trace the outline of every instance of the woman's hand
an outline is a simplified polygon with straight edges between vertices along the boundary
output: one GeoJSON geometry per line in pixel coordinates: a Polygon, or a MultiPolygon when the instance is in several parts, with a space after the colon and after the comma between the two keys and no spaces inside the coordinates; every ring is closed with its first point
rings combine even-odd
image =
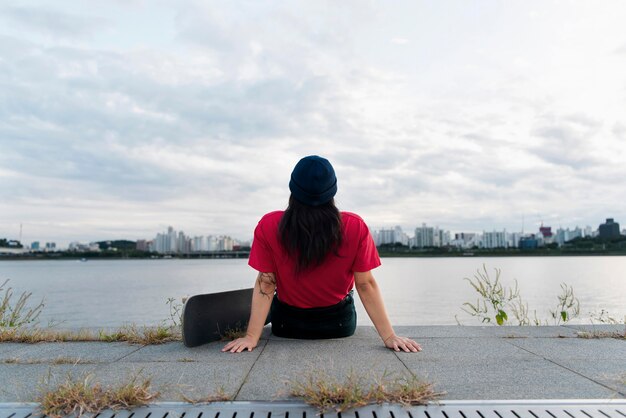
{"type": "Polygon", "coordinates": [[[251,336],[246,335],[245,337],[239,338],[228,343],[221,351],[224,352],[239,353],[246,349],[251,352],[258,344],[258,339],[256,339],[251,336]]]}
{"type": "Polygon", "coordinates": [[[401,350],[408,352],[415,352],[422,351],[421,346],[416,342],[410,338],[402,337],[393,334],[385,340],[384,343],[386,347],[392,349],[397,352],[401,350]]]}

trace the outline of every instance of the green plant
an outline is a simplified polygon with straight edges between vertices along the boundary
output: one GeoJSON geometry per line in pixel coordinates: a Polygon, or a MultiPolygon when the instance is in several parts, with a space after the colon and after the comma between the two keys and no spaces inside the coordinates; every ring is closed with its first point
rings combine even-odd
{"type": "Polygon", "coordinates": [[[182,309],[185,303],[186,303],[187,297],[182,297],[182,303],[176,303],[176,298],[168,297],[166,303],[169,307],[169,311],[170,319],[169,319],[174,327],[178,327],[182,326],[182,309]]]}
{"type": "Polygon", "coordinates": [[[508,289],[500,283],[501,269],[495,269],[495,280],[492,281],[485,265],[483,263],[483,270],[478,269],[474,277],[475,281],[464,277],[483,299],[477,299],[476,305],[469,302],[462,303],[469,309],[461,308],[466,312],[473,316],[479,317],[483,323],[486,322],[490,323],[494,318],[498,325],[502,325],[508,321],[508,313],[504,310],[511,306],[511,303],[520,299],[516,280],[514,289],[508,289]]]}
{"type": "Polygon", "coordinates": [[[580,305],[578,299],[574,297],[573,288],[562,282],[561,286],[563,293],[557,296],[558,297],[559,303],[554,311],[550,310],[550,313],[556,325],[560,325],[561,321],[565,323],[573,317],[578,317],[580,310],[580,305]]]}
{"type": "MultiPolygon", "coordinates": [[[[516,320],[518,325],[542,325],[542,321],[537,318],[536,310],[533,310],[533,320],[529,318],[528,304],[522,300],[516,279],[514,288],[508,288],[500,282],[501,270],[495,267],[495,279],[492,280],[484,263],[482,270],[478,269],[473,279],[465,278],[481,297],[475,304],[468,302],[463,303],[462,309],[469,314],[480,319],[484,323],[492,323],[492,319],[499,325],[505,325],[509,320],[510,312],[516,320]]],[[[565,283],[561,283],[562,293],[557,296],[559,302],[554,310],[549,311],[555,325],[567,322],[573,318],[578,316],[580,311],[580,302],[574,295],[573,288],[565,283]]],[[[548,325],[547,319],[544,323],[548,325]]]]}
{"type": "Polygon", "coordinates": [[[14,328],[18,328],[36,321],[44,306],[44,299],[38,305],[33,308],[27,308],[26,304],[32,293],[23,292],[14,304],[12,302],[13,291],[11,287],[4,289],[5,285],[9,282],[9,278],[0,285],[0,292],[4,290],[4,294],[0,308],[0,328],[9,327],[14,328]]]}

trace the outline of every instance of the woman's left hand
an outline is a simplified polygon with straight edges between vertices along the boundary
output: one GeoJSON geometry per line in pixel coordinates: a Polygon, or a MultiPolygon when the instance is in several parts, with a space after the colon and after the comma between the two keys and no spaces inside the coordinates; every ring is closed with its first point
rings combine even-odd
{"type": "Polygon", "coordinates": [[[386,347],[392,349],[397,352],[402,350],[406,352],[414,352],[423,351],[420,345],[412,339],[398,336],[394,334],[385,340],[384,343],[386,347]]]}
{"type": "Polygon", "coordinates": [[[221,351],[224,352],[239,353],[246,349],[251,352],[258,344],[258,340],[250,336],[244,336],[246,337],[239,338],[228,343],[221,351]]]}

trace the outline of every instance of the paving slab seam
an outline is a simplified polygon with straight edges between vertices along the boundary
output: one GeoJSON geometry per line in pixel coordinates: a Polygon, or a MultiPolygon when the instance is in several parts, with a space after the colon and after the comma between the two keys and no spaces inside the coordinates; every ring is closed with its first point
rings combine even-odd
{"type": "Polygon", "coordinates": [[[397,352],[394,350],[393,352],[395,356],[410,374],[412,376],[415,378],[420,379],[412,370],[410,370],[406,364],[398,355],[399,352],[397,352]]]}
{"type": "Polygon", "coordinates": [[[128,353],[124,355],[119,358],[112,361],[109,363],[114,363],[118,362],[123,359],[129,356],[146,347],[146,345],[142,345],[135,350],[128,353]]]}
{"type": "Polygon", "coordinates": [[[252,365],[246,374],[240,385],[232,399],[235,400],[239,395],[243,387],[247,381],[254,367],[261,356],[269,342],[269,338],[268,340],[265,340],[265,343],[261,349],[257,357],[252,365]]]}
{"type": "Polygon", "coordinates": [[[516,345],[509,341],[505,341],[512,345],[529,353],[539,357],[558,366],[578,375],[595,383],[601,386],[619,394],[624,397],[626,397],[626,393],[625,393],[618,389],[608,386],[603,383],[596,380],[577,371],[570,368],[542,355],[533,352],[528,349],[516,345]]]}

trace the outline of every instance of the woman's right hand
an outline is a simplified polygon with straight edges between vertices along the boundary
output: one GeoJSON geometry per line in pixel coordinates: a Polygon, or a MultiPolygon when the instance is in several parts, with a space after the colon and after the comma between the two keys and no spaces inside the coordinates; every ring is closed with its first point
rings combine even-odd
{"type": "Polygon", "coordinates": [[[415,352],[422,351],[421,347],[418,343],[411,339],[406,337],[401,337],[394,334],[384,341],[385,347],[392,349],[397,352],[401,350],[408,352],[415,352]]]}
{"type": "Polygon", "coordinates": [[[221,351],[224,352],[239,353],[246,349],[251,352],[258,344],[258,339],[256,339],[251,336],[246,335],[245,337],[239,338],[228,343],[221,351]]]}

